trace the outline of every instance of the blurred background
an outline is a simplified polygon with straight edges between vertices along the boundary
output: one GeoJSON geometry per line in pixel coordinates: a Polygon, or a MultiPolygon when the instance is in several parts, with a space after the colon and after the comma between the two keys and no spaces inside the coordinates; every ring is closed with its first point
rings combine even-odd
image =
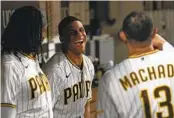
{"type": "MultiPolygon", "coordinates": [[[[93,83],[93,87],[96,88],[98,85],[98,79],[100,79],[104,72],[108,70],[113,67],[117,63],[118,63],[127,57],[127,51],[125,46],[119,39],[117,35],[121,27],[123,20],[127,14],[134,10],[139,10],[144,11],[153,19],[154,27],[158,28],[158,33],[162,36],[169,42],[174,46],[174,31],[173,33],[174,25],[174,1],[1,1],[1,35],[4,29],[7,25],[11,15],[16,8],[27,5],[31,5],[45,10],[48,24],[47,33],[47,37],[43,43],[44,55],[45,62],[55,53],[61,49],[57,27],[60,20],[69,15],[75,16],[82,20],[86,30],[88,38],[87,46],[85,54],[90,57],[94,64],[96,73],[95,78],[93,83]]],[[[93,108],[95,109],[96,90],[97,89],[93,89],[94,98],[92,102],[93,108]]],[[[96,111],[94,110],[91,112],[96,115],[96,111]]]]}
{"type": "Polygon", "coordinates": [[[170,43],[174,44],[174,39],[171,37],[174,37],[173,28],[174,30],[174,21],[173,23],[174,15],[174,1],[1,1],[1,35],[4,29],[7,25],[10,17],[14,10],[19,7],[27,5],[31,5],[45,10],[46,12],[48,24],[47,39],[43,43],[44,51],[46,60],[48,60],[55,52],[60,50],[60,43],[58,34],[57,30],[57,26],[61,19],[62,19],[66,16],[71,15],[80,18],[85,26],[88,37],[88,42],[86,52],[86,54],[99,59],[101,64],[105,64],[110,62],[108,61],[112,61],[116,64],[127,57],[127,53],[124,45],[118,39],[117,34],[120,28],[121,28],[122,22],[125,16],[129,13],[134,10],[142,10],[148,13],[151,18],[152,18],[154,23],[154,27],[157,27],[160,35],[167,39],[170,43]]]}

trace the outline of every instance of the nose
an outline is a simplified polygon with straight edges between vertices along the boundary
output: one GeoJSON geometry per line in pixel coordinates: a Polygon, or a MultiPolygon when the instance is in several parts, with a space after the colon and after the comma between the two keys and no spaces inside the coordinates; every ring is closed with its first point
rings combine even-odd
{"type": "Polygon", "coordinates": [[[77,32],[77,36],[82,36],[83,34],[84,33],[78,30],[77,32]]]}

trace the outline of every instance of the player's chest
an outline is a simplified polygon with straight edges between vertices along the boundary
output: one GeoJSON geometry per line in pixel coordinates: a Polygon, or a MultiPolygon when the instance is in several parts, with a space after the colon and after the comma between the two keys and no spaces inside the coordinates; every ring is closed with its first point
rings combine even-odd
{"type": "Polygon", "coordinates": [[[67,78],[68,77],[64,78],[66,79],[63,87],[61,91],[62,91],[62,99],[64,103],[64,105],[66,105],[70,103],[73,103],[81,99],[85,98],[85,99],[89,97],[91,90],[91,85],[92,81],[91,83],[92,78],[91,77],[90,72],[86,71],[74,71],[72,72],[67,75],[65,75],[69,77],[67,78]]]}
{"type": "Polygon", "coordinates": [[[64,87],[66,88],[70,88],[68,87],[72,88],[76,86],[80,87],[82,83],[83,84],[86,84],[90,81],[92,80],[91,75],[89,71],[83,70],[72,69],[72,70],[65,73],[64,80],[64,87]]]}
{"type": "Polygon", "coordinates": [[[29,65],[28,68],[25,69],[25,73],[23,74],[22,81],[22,85],[23,95],[27,96],[27,98],[25,98],[31,100],[36,98],[43,94],[44,93],[48,91],[50,91],[50,86],[46,76],[43,73],[40,69],[40,68],[33,67],[32,65],[29,65]]]}

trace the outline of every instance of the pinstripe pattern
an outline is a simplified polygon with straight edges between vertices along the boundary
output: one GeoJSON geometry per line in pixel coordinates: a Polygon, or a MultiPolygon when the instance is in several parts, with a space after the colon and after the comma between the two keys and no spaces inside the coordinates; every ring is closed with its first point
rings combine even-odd
{"type": "Polygon", "coordinates": [[[92,94],[91,91],[91,85],[94,75],[94,68],[92,63],[84,54],[83,57],[83,68],[82,70],[75,65],[61,52],[60,52],[58,53],[57,53],[47,62],[43,68],[43,70],[46,74],[49,80],[52,90],[53,108],[53,112],[54,118],[77,118],[81,116],[81,118],[83,118],[84,112],[84,107],[88,99],[90,99],[92,94]],[[82,93],[84,89],[85,91],[84,98],[82,94],[82,93]]]}
{"type": "MultiPolygon", "coordinates": [[[[17,56],[12,53],[10,54],[6,54],[2,56],[2,72],[3,70],[2,76],[1,89],[2,87],[1,102],[4,103],[11,104],[11,106],[15,106],[16,104],[16,114],[15,118],[52,118],[53,116],[52,110],[50,86],[47,82],[46,77],[44,79],[44,73],[43,75],[42,71],[39,66],[38,62],[33,59],[28,58],[23,55],[19,53],[17,55],[21,58],[21,62],[17,56]],[[33,97],[32,95],[33,92],[33,97]]],[[[10,107],[10,106],[2,104],[1,103],[1,107],[10,107]]]]}
{"type": "Polygon", "coordinates": [[[99,83],[97,110],[103,109],[104,113],[98,114],[98,118],[146,118],[147,113],[149,110],[151,114],[151,118],[160,118],[157,116],[157,112],[162,113],[162,117],[174,118],[174,114],[172,110],[174,110],[174,96],[174,58],[173,53],[174,55],[173,48],[172,50],[156,51],[151,52],[137,57],[127,59],[118,64],[112,69],[104,74],[102,78],[99,83]],[[153,67],[155,69],[154,73],[157,73],[151,75],[153,80],[150,80],[148,72],[153,72],[146,69],[153,67]],[[120,80],[123,80],[127,82],[124,78],[125,76],[127,77],[129,82],[130,82],[131,86],[125,84],[121,84],[120,80]],[[143,80],[146,76],[148,80],[143,82],[141,77],[139,73],[140,69],[144,69],[144,72],[142,72],[143,80]],[[148,100],[145,105],[143,101],[143,100],[147,100],[147,98],[149,99],[149,103],[148,105],[148,100]],[[149,105],[149,106],[149,109],[144,109],[146,104],[146,106],[149,105]],[[160,104],[164,104],[164,107],[160,106],[160,104]],[[161,76],[165,73],[165,77],[161,76]],[[162,71],[163,66],[165,71],[162,71]],[[171,65],[169,71],[169,64],[171,65]],[[127,90],[124,89],[126,85],[127,90]],[[169,76],[169,72],[170,74],[172,76],[169,76]],[[156,75],[156,80],[154,77],[156,75]],[[170,91],[167,89],[170,88],[170,91]],[[159,97],[156,96],[159,95],[159,97]],[[134,84],[135,81],[135,86],[134,84]]]}

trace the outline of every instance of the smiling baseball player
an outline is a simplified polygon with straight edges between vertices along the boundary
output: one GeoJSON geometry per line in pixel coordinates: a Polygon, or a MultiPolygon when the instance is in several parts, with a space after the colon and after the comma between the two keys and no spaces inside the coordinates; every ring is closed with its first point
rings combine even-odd
{"type": "Polygon", "coordinates": [[[71,16],[66,16],[60,23],[58,27],[61,43],[62,41],[62,52],[56,53],[46,64],[43,68],[43,69],[47,76],[49,80],[52,90],[53,108],[53,112],[54,118],[83,118],[84,116],[90,118],[90,110],[89,101],[91,98],[91,87],[92,81],[94,77],[94,69],[93,65],[91,61],[88,57],[83,54],[85,50],[86,42],[87,42],[85,29],[84,28],[80,20],[75,17],[71,16]]]}

